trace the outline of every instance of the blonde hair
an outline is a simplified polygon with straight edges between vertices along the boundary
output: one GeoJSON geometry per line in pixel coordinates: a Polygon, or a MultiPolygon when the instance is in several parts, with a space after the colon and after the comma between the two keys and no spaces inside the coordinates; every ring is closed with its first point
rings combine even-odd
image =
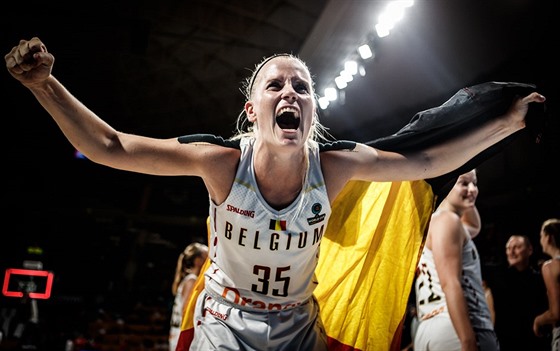
{"type": "Polygon", "coordinates": [[[179,256],[176,267],[174,279],[172,286],[172,294],[175,296],[177,293],[178,288],[180,284],[183,279],[187,274],[192,273],[192,269],[195,268],[195,259],[203,256],[208,253],[208,247],[203,244],[195,242],[188,245],[179,256]]]}
{"type": "MultiPolygon", "coordinates": [[[[314,80],[306,63],[298,57],[292,54],[286,53],[281,53],[266,57],[254,67],[252,74],[243,81],[241,91],[245,97],[245,102],[251,100],[255,84],[259,80],[259,75],[262,69],[267,63],[276,58],[282,57],[295,60],[301,64],[306,70],[311,78],[310,85],[311,93],[315,101],[315,106],[317,106],[317,96],[314,89],[314,80]]],[[[235,140],[247,136],[254,136],[257,126],[251,123],[248,119],[245,111],[243,108],[238,117],[236,122],[235,133],[229,140],[235,140]]],[[[333,140],[332,136],[328,133],[328,129],[320,123],[316,107],[315,109],[312,121],[309,140],[318,141],[323,140],[321,141],[333,140]]]]}

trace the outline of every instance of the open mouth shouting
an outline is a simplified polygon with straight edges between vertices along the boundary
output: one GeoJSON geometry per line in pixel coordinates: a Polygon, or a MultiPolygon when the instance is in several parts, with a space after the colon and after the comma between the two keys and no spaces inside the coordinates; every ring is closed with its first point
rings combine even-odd
{"type": "Polygon", "coordinates": [[[298,130],[300,123],[299,112],[297,109],[290,107],[283,107],[279,112],[276,117],[276,122],[279,127],[284,130],[298,130]]]}

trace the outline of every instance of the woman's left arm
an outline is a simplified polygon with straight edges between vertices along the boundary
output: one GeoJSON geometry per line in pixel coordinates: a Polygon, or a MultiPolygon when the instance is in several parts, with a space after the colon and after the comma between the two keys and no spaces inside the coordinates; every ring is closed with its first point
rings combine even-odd
{"type": "Polygon", "coordinates": [[[537,92],[533,92],[526,96],[514,100],[506,113],[483,124],[479,127],[470,129],[464,133],[422,150],[404,153],[392,152],[380,150],[364,144],[357,144],[355,149],[345,155],[346,161],[338,164],[343,172],[350,175],[351,179],[370,181],[396,181],[430,179],[446,174],[460,167],[480,153],[526,127],[525,120],[530,103],[541,103],[545,102],[545,97],[537,92]]]}

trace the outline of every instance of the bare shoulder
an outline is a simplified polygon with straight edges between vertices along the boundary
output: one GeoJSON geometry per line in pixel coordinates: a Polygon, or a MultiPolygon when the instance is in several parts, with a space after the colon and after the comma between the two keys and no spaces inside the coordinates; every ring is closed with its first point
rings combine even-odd
{"type": "Polygon", "coordinates": [[[339,175],[344,176],[350,179],[354,178],[359,173],[361,168],[365,165],[371,166],[375,162],[377,155],[377,150],[371,147],[359,143],[355,143],[353,149],[341,149],[325,151],[321,152],[321,161],[324,172],[332,172],[339,175]]]}
{"type": "Polygon", "coordinates": [[[414,160],[400,153],[380,150],[368,145],[361,143],[356,143],[353,149],[324,152],[323,151],[325,162],[329,162],[327,171],[331,171],[337,174],[343,173],[343,175],[349,179],[367,181],[379,181],[381,182],[420,179],[418,168],[419,164],[418,160],[414,160]]]}
{"type": "Polygon", "coordinates": [[[431,220],[430,225],[442,225],[461,226],[461,218],[457,213],[450,210],[444,209],[437,209],[433,214],[431,220]]]}
{"type": "Polygon", "coordinates": [[[210,143],[198,142],[194,143],[190,143],[185,146],[189,150],[188,154],[194,155],[196,165],[195,170],[196,174],[201,177],[213,201],[218,204],[222,203],[227,197],[231,189],[235,176],[241,153],[239,149],[221,146],[210,143]]]}
{"type": "Polygon", "coordinates": [[[353,160],[355,151],[353,150],[332,150],[330,151],[325,151],[321,152],[321,166],[328,194],[331,201],[332,202],[344,187],[348,181],[352,180],[355,172],[355,161],[353,160]]]}
{"type": "Polygon", "coordinates": [[[241,150],[211,143],[205,142],[191,142],[193,143],[180,144],[188,158],[191,158],[195,164],[202,177],[206,174],[215,172],[216,170],[233,169],[236,167],[240,157],[240,151],[241,150]]]}
{"type": "Polygon", "coordinates": [[[464,236],[464,228],[463,228],[460,216],[456,213],[452,211],[448,210],[437,210],[432,216],[429,227],[429,232],[430,236],[434,237],[435,236],[439,238],[446,237],[456,237],[458,238],[464,236]]]}
{"type": "Polygon", "coordinates": [[[321,162],[324,171],[335,170],[346,165],[350,165],[352,162],[352,154],[356,152],[355,150],[332,150],[326,151],[321,152],[321,162]]]}
{"type": "Polygon", "coordinates": [[[560,277],[560,258],[553,258],[544,262],[541,269],[543,276],[549,276],[556,277],[556,278],[560,277]]]}

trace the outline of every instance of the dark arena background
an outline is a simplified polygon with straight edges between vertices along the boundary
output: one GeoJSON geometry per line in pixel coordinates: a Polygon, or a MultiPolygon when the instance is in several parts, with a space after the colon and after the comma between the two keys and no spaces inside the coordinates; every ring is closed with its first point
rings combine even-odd
{"type": "MultiPolygon", "coordinates": [[[[560,117],[558,113],[558,60],[552,1],[536,0],[417,0],[385,38],[374,32],[374,25],[390,1],[288,0],[98,1],[87,3],[65,1],[4,3],[0,15],[0,48],[5,55],[20,40],[39,36],[56,58],[53,74],[81,101],[119,130],[156,137],[170,137],[203,132],[229,137],[245,100],[239,89],[242,81],[262,58],[278,52],[292,52],[306,61],[316,80],[317,95],[332,85],[347,58],[356,58],[357,47],[368,42],[375,56],[357,60],[362,73],[337,93],[339,97],[319,113],[322,122],[336,138],[368,141],[395,132],[409,121],[415,112],[440,105],[462,87],[489,81],[533,82],[547,98],[545,115],[501,152],[478,167],[480,195],[477,201],[484,227],[476,242],[486,266],[504,261],[505,240],[514,232],[529,235],[536,250],[535,261],[543,258],[538,241],[540,224],[547,218],[560,216],[560,197],[558,169],[560,158],[560,117]]],[[[76,152],[30,93],[4,70],[0,73],[2,124],[1,153],[4,171],[1,207],[4,228],[0,248],[3,293],[0,297],[0,350],[165,350],[172,300],[171,287],[177,256],[192,241],[206,242],[207,193],[200,179],[183,177],[157,177],[128,173],[96,165],[76,152]]]]}

